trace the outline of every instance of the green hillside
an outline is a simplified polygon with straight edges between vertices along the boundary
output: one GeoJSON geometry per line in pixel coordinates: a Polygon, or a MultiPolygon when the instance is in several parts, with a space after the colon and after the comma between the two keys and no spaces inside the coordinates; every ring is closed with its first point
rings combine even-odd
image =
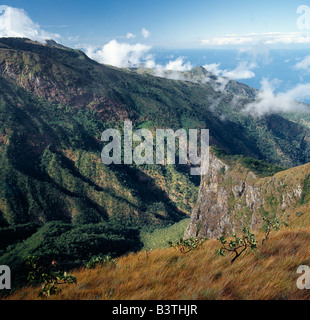
{"type": "MultiPolygon", "coordinates": [[[[48,259],[53,255],[64,264],[78,265],[99,252],[121,253],[138,250],[143,244],[138,234],[143,227],[165,227],[189,217],[197,201],[200,179],[189,174],[189,166],[123,165],[105,166],[100,159],[103,144],[100,140],[102,132],[106,129],[113,128],[122,130],[124,121],[132,120],[134,128],[161,129],[210,129],[211,143],[231,155],[241,155],[270,163],[266,166],[292,167],[310,162],[310,129],[308,123],[293,115],[285,117],[279,114],[256,118],[240,111],[244,104],[253,100],[255,90],[233,81],[228,84],[229,91],[220,92],[213,82],[178,81],[156,77],[149,74],[102,65],[89,59],[83,52],[53,45],[44,45],[27,39],[1,38],[0,43],[0,236],[11,235],[0,249],[0,264],[7,264],[13,260],[16,270],[21,267],[26,254],[37,254],[48,259]],[[235,106],[236,97],[241,105],[235,106]],[[62,256],[65,248],[70,248],[62,256]]],[[[192,72],[195,77],[204,72],[203,68],[192,72]]]]}

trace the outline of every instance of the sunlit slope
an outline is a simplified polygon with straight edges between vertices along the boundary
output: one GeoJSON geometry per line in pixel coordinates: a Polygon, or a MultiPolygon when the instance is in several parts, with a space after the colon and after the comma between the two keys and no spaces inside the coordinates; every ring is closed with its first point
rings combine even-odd
{"type": "MultiPolygon", "coordinates": [[[[219,244],[216,240],[208,241],[201,250],[184,255],[174,249],[159,249],[149,252],[142,252],[125,256],[117,260],[117,267],[111,266],[98,268],[91,270],[83,269],[71,271],[77,278],[77,284],[65,287],[60,295],[52,297],[51,299],[68,300],[95,300],[99,299],[142,300],[195,300],[199,299],[212,300],[247,300],[262,300],[310,299],[310,293],[306,290],[299,290],[296,285],[298,277],[297,268],[301,265],[310,265],[309,250],[310,233],[308,224],[308,228],[293,228],[271,234],[270,239],[262,246],[260,242],[263,235],[259,234],[259,244],[256,254],[250,251],[242,256],[232,265],[230,261],[232,256],[220,257],[215,255],[215,250],[219,248],[219,244]]],[[[38,288],[23,288],[8,299],[26,300],[37,299],[38,288]]],[[[309,207],[303,217],[309,224],[309,207]]]]}

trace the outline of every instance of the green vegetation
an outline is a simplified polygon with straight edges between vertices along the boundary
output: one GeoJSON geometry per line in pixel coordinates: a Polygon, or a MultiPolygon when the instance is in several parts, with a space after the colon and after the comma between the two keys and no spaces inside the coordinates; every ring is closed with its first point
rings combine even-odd
{"type": "Polygon", "coordinates": [[[95,256],[90,259],[91,260],[87,262],[85,266],[88,269],[92,269],[96,268],[100,266],[102,267],[110,265],[116,266],[117,265],[116,260],[111,257],[111,255],[104,255],[106,256],[98,255],[100,256],[95,256]]]}
{"type": "Polygon", "coordinates": [[[185,254],[201,249],[207,239],[205,238],[191,238],[187,239],[181,238],[180,240],[174,243],[172,242],[169,243],[169,246],[178,250],[183,254],[185,254]]]}
{"type": "MultiPolygon", "coordinates": [[[[286,170],[287,168],[272,164],[262,160],[258,160],[250,157],[246,157],[242,155],[230,155],[223,150],[215,146],[212,146],[212,149],[216,157],[220,158],[230,165],[235,165],[239,163],[243,166],[248,169],[254,173],[259,177],[263,178],[264,177],[272,176],[277,173],[286,170]]],[[[220,170],[223,175],[225,172],[225,167],[220,170]]]]}
{"type": "Polygon", "coordinates": [[[240,160],[241,164],[242,164],[247,168],[259,176],[259,177],[263,177],[272,176],[277,173],[281,171],[284,171],[286,168],[275,165],[270,164],[265,162],[261,160],[257,160],[252,158],[247,157],[245,158],[242,157],[240,160]]]}
{"type": "Polygon", "coordinates": [[[52,261],[56,260],[59,270],[69,270],[75,267],[86,265],[93,257],[101,255],[109,255],[116,257],[129,252],[134,252],[140,250],[142,246],[139,235],[139,229],[121,226],[119,223],[101,223],[77,226],[59,221],[55,221],[46,224],[30,237],[22,242],[15,245],[9,246],[0,258],[0,265],[9,265],[12,272],[12,283],[16,286],[25,282],[27,270],[25,269],[24,260],[29,256],[34,256],[40,259],[42,265],[49,266],[52,261]]]}
{"type": "Polygon", "coordinates": [[[269,214],[267,211],[266,213],[262,218],[263,223],[264,221],[263,229],[265,232],[265,236],[263,240],[262,241],[262,245],[264,245],[265,241],[267,241],[272,230],[276,231],[274,232],[279,232],[281,228],[281,224],[282,225],[288,228],[289,224],[288,222],[290,218],[290,215],[287,215],[286,220],[287,221],[282,221],[276,217],[275,216],[272,220],[269,216],[269,214]]]}
{"type": "Polygon", "coordinates": [[[216,250],[216,254],[221,256],[225,256],[226,252],[230,252],[234,253],[234,256],[230,263],[232,264],[248,249],[250,249],[255,252],[257,248],[257,242],[256,238],[254,234],[250,232],[248,228],[244,228],[243,231],[243,235],[239,236],[238,237],[236,233],[233,233],[232,238],[228,240],[227,240],[225,236],[221,236],[218,240],[221,244],[221,248],[216,250]]]}
{"type": "Polygon", "coordinates": [[[61,292],[61,288],[59,286],[66,284],[77,284],[77,279],[73,276],[62,271],[57,271],[51,270],[56,267],[56,261],[49,269],[40,264],[38,257],[32,256],[28,256],[25,261],[26,265],[30,270],[27,280],[31,283],[42,283],[42,288],[39,292],[38,296],[47,298],[48,297],[59,294],[61,292]]]}
{"type": "Polygon", "coordinates": [[[304,181],[303,186],[301,200],[301,204],[305,204],[309,202],[310,200],[310,175],[307,175],[304,181]]]}
{"type": "Polygon", "coordinates": [[[8,246],[13,245],[24,240],[25,240],[38,231],[38,230],[41,226],[40,224],[36,223],[27,223],[29,224],[12,226],[13,227],[0,228],[0,236],[1,240],[0,245],[0,253],[1,255],[1,250],[5,250],[8,246]]]}
{"type": "MultiPolygon", "coordinates": [[[[103,145],[100,139],[103,130],[111,128],[122,130],[124,121],[129,118],[133,123],[133,129],[146,128],[152,131],[163,128],[180,129],[210,129],[211,144],[225,149],[227,154],[216,149],[219,155],[240,163],[260,176],[266,176],[282,170],[283,166],[294,166],[310,161],[310,142],[304,138],[310,135],[310,128],[306,124],[277,115],[255,118],[245,114],[232,107],[236,94],[240,99],[240,107],[253,99],[253,89],[235,82],[229,84],[226,96],[216,90],[211,82],[206,84],[170,80],[102,65],[91,60],[81,51],[39,44],[26,39],[0,38],[0,45],[0,110],[0,232],[0,264],[10,265],[15,285],[25,281],[24,259],[28,256],[35,256],[46,262],[57,260],[62,270],[84,265],[93,258],[110,254],[112,258],[131,251],[167,246],[169,241],[176,242],[182,237],[189,222],[188,217],[196,204],[200,178],[190,176],[189,165],[171,166],[103,165],[100,156],[103,145]],[[221,103],[214,109],[214,102],[220,99],[221,103]],[[220,115],[224,115],[227,121],[222,122],[220,115]]],[[[305,182],[303,201],[308,201],[307,181],[305,182]]],[[[201,68],[194,71],[189,77],[194,77],[205,71],[201,68]]]]}
{"type": "Polygon", "coordinates": [[[141,237],[141,241],[144,245],[144,249],[149,250],[160,248],[169,248],[169,242],[175,242],[184,236],[185,231],[188,226],[190,222],[190,219],[185,219],[181,221],[170,226],[161,228],[157,227],[156,229],[152,231],[142,230],[140,235],[141,237]]]}

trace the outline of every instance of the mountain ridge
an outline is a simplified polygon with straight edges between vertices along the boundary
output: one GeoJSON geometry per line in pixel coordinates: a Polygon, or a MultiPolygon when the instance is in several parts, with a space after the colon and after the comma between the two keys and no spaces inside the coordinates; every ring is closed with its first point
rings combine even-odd
{"type": "MultiPolygon", "coordinates": [[[[166,192],[171,212],[181,210],[184,214],[190,214],[195,202],[195,197],[186,195],[196,193],[199,182],[191,181],[192,177],[188,176],[188,168],[180,166],[168,169],[170,178],[167,179],[166,169],[158,166],[153,168],[140,167],[131,169],[117,168],[105,168],[99,164],[102,145],[99,138],[105,129],[113,127],[121,130],[126,119],[131,120],[135,128],[148,128],[152,130],[160,128],[210,129],[211,143],[217,145],[232,154],[241,154],[288,166],[298,165],[310,161],[310,141],[304,138],[310,135],[310,131],[307,127],[277,115],[270,115],[258,119],[241,113],[230,106],[234,98],[233,93],[223,94],[212,87],[211,83],[202,84],[164,79],[101,65],[90,59],[80,51],[35,43],[29,39],[3,38],[0,41],[0,68],[2,117],[1,140],[4,168],[12,162],[12,157],[16,159],[11,167],[18,176],[25,181],[18,189],[23,190],[26,183],[34,178],[47,182],[68,198],[80,194],[85,187],[92,196],[87,201],[93,203],[96,214],[106,216],[106,211],[111,212],[116,210],[102,209],[108,205],[98,201],[101,190],[107,187],[102,178],[99,182],[96,176],[112,177],[118,170],[121,177],[125,174],[127,182],[132,180],[131,173],[134,177],[147,176],[146,183],[154,184],[154,178],[157,177],[157,202],[161,202],[162,194],[166,192]],[[94,155],[96,165],[91,169],[82,168],[87,173],[85,177],[76,161],[81,158],[84,166],[94,155]],[[62,174],[71,176],[75,186],[69,184],[62,178],[57,182],[62,174]],[[183,194],[178,191],[177,179],[184,179],[182,186],[183,194]],[[22,150],[23,156],[23,165],[19,164],[17,158],[22,150]],[[57,171],[46,168],[52,163],[58,167],[57,171]],[[172,180],[175,187],[169,190],[168,185],[172,180]],[[221,100],[218,106],[214,106],[214,101],[221,100]],[[223,114],[227,120],[220,119],[223,114]],[[21,150],[16,147],[21,144],[21,150]],[[90,151],[93,156],[88,157],[90,151]],[[177,201],[177,207],[173,204],[177,201]]],[[[12,199],[13,209],[9,209],[6,197],[2,200],[1,210],[7,221],[9,216],[26,216],[22,207],[31,208],[30,204],[16,207],[15,202],[28,203],[28,193],[21,199],[12,199]]],[[[143,191],[134,182],[130,182],[135,194],[140,194],[138,202],[129,195],[125,201],[134,203],[129,211],[136,212],[137,202],[143,203],[143,191]]],[[[43,205],[37,198],[33,197],[35,212],[43,205]]],[[[34,218],[18,219],[14,223],[32,221],[38,213],[30,214],[34,218]]],[[[63,218],[74,217],[73,213],[65,212],[63,218]]],[[[2,190],[12,190],[6,183],[2,190]]],[[[56,205],[62,210],[68,206],[56,205]]],[[[205,69],[199,68],[199,72],[205,73],[205,69]]],[[[145,190],[155,190],[153,186],[145,190]]]]}
{"type": "MultiPolygon", "coordinates": [[[[0,251],[0,264],[11,265],[17,285],[25,279],[24,259],[29,255],[37,255],[45,261],[57,260],[62,268],[81,266],[95,255],[111,253],[114,257],[143,248],[140,236],[142,230],[151,231],[159,227],[168,227],[189,217],[197,205],[198,192],[201,178],[190,176],[188,165],[148,165],[136,166],[118,165],[104,166],[100,157],[103,145],[100,139],[103,131],[112,128],[122,132],[125,120],[132,121],[134,130],[145,128],[153,132],[157,129],[210,129],[210,145],[223,149],[230,156],[242,155],[264,162],[263,168],[270,175],[282,167],[288,168],[310,162],[310,127],[302,116],[274,114],[256,117],[241,112],[244,105],[253,101],[250,88],[232,81],[230,92],[223,92],[209,82],[199,83],[166,79],[100,64],[90,59],[82,51],[39,44],[28,39],[10,38],[0,38],[0,167],[0,235],[9,235],[6,245],[0,251]],[[237,103],[234,94],[240,92],[237,103]]],[[[201,68],[193,72],[206,72],[201,68]]]]}

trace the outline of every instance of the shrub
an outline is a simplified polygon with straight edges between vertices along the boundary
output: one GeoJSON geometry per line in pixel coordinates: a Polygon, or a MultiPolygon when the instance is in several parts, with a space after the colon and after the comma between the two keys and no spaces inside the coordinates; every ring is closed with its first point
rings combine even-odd
{"type": "Polygon", "coordinates": [[[198,239],[199,238],[193,239],[195,238],[185,239],[181,238],[178,242],[175,243],[169,242],[170,247],[176,248],[176,249],[180,250],[181,253],[186,254],[192,251],[196,251],[200,249],[203,245],[207,239],[206,238],[202,238],[198,239]]]}
{"type": "Polygon", "coordinates": [[[243,235],[241,236],[237,236],[236,233],[233,233],[232,237],[233,238],[228,241],[225,236],[223,236],[218,239],[220,242],[222,246],[219,250],[216,250],[216,254],[221,256],[225,256],[227,251],[228,252],[233,252],[235,255],[231,261],[232,265],[238,257],[239,258],[242,254],[244,252],[249,248],[253,251],[256,251],[257,247],[257,242],[256,238],[254,234],[250,232],[248,228],[244,228],[243,231],[243,235]]]}
{"type": "MultiPolygon", "coordinates": [[[[48,297],[52,295],[55,295],[61,292],[59,285],[70,284],[77,283],[77,279],[73,276],[64,271],[54,271],[44,266],[39,262],[39,258],[34,256],[30,256],[25,259],[26,264],[31,270],[28,275],[27,279],[29,282],[42,283],[42,290],[40,290],[38,296],[41,297],[48,297]]],[[[51,264],[51,268],[55,268],[58,262],[54,261],[51,264]]]]}
{"type": "Polygon", "coordinates": [[[114,259],[109,255],[101,256],[100,254],[99,256],[95,256],[90,259],[86,264],[85,267],[88,269],[92,269],[98,266],[104,266],[111,265],[116,266],[117,264],[115,259],[114,259]]]}
{"type": "Polygon", "coordinates": [[[273,221],[266,217],[263,217],[262,219],[265,223],[264,228],[266,232],[265,233],[265,237],[262,241],[262,245],[264,245],[265,241],[269,239],[269,236],[273,228],[277,233],[280,229],[282,223],[286,228],[288,225],[289,215],[287,215],[287,221],[283,222],[280,222],[278,218],[274,218],[274,220],[273,221]]]}

